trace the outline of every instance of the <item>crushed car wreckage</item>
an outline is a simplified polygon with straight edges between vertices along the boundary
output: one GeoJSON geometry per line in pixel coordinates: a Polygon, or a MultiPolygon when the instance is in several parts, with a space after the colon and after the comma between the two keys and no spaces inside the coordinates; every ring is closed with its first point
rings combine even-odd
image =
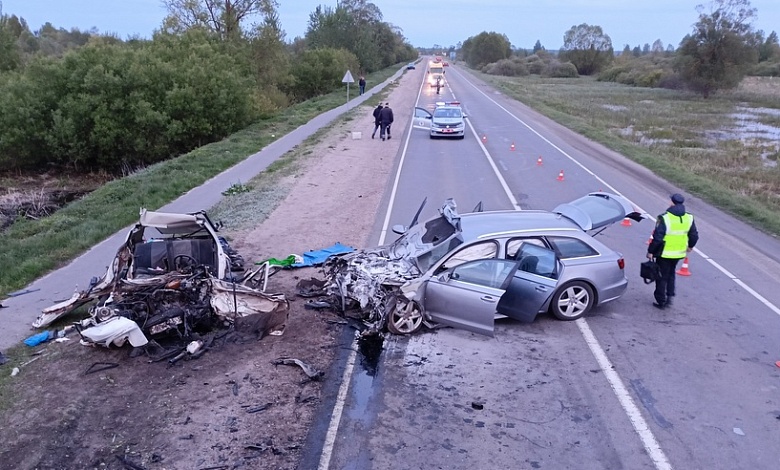
{"type": "Polygon", "coordinates": [[[361,335],[382,333],[385,329],[394,334],[412,334],[424,327],[449,326],[493,336],[494,319],[505,317],[531,323],[539,313],[549,312],[561,320],[576,320],[597,306],[618,299],[627,288],[623,256],[593,238],[606,227],[625,218],[641,221],[645,217],[627,200],[618,195],[596,192],[559,206],[552,211],[533,210],[517,211],[483,211],[481,202],[472,213],[458,214],[455,201],[449,198],[439,210],[439,216],[418,224],[417,220],[425,203],[420,206],[409,227],[394,226],[393,231],[402,235],[389,245],[329,257],[323,266],[324,280],[311,279],[299,282],[298,294],[307,297],[322,296],[316,303],[323,308],[332,307],[346,316],[354,311],[367,327],[361,335]]]}
{"type": "Polygon", "coordinates": [[[198,340],[202,334],[234,325],[240,318],[257,317],[251,323],[259,336],[266,334],[282,334],[289,312],[289,303],[283,294],[269,294],[264,291],[269,271],[262,266],[245,272],[243,258],[217,233],[219,226],[212,223],[204,211],[187,214],[155,212],[141,209],[139,222],[132,228],[102,277],[92,279],[88,288],[77,292],[69,299],[44,309],[32,326],[43,328],[81,306],[91,303],[88,317],[74,324],[85,344],[97,344],[105,346],[121,346],[128,342],[134,347],[144,346],[151,340],[170,338],[186,341],[198,340]]]}

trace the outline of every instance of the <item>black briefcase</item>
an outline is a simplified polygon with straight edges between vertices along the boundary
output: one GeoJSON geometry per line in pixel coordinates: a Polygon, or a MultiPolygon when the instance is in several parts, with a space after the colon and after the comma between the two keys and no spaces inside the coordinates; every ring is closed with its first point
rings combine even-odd
{"type": "Polygon", "coordinates": [[[649,260],[644,262],[640,264],[640,275],[643,279],[645,284],[649,284],[654,282],[661,277],[659,265],[653,260],[649,260]]]}

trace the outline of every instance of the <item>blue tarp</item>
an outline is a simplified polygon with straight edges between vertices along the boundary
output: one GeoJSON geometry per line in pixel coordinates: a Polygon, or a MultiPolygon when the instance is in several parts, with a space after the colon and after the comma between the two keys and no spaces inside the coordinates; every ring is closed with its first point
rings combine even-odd
{"type": "Polygon", "coordinates": [[[314,250],[308,251],[303,254],[303,262],[301,263],[292,264],[291,267],[300,267],[313,266],[321,264],[330,256],[336,254],[348,253],[356,250],[355,249],[338,242],[330,247],[329,247],[318,250],[314,250]]]}

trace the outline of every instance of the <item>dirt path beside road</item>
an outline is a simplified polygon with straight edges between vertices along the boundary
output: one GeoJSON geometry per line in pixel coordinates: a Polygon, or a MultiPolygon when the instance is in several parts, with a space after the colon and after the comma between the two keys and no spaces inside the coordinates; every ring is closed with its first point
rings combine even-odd
{"type": "MultiPolygon", "coordinates": [[[[320,381],[308,380],[299,367],[271,363],[279,357],[292,357],[327,372],[339,348],[352,347],[338,342],[344,327],[333,313],[304,309],[305,299],[295,297],[297,279],[319,275],[316,267],[281,271],[270,278],[268,291],[285,293],[292,305],[285,334],[258,339],[246,330],[222,336],[200,360],[169,364],[165,361],[150,364],[146,356],[130,357],[127,349],[86,348],[78,344],[77,337],[66,343],[48,343],[34,349],[14,381],[11,396],[0,396],[14,405],[0,414],[0,469],[189,469],[209,468],[296,469],[304,452],[305,440],[318,408],[324,403],[323,384],[341,377],[325,375],[320,381]]],[[[420,81],[419,72],[403,74],[387,99],[396,114],[392,141],[372,140],[374,99],[354,110],[354,119],[335,124],[296,176],[291,193],[261,225],[246,232],[224,233],[248,263],[326,247],[338,242],[358,248],[364,247],[376,217],[383,208],[379,207],[414,106],[420,81]],[[353,139],[353,132],[362,132],[362,139],[353,139]]],[[[10,374],[10,368],[2,365],[0,373],[10,374]]],[[[96,266],[95,275],[104,267],[96,266]]]]}

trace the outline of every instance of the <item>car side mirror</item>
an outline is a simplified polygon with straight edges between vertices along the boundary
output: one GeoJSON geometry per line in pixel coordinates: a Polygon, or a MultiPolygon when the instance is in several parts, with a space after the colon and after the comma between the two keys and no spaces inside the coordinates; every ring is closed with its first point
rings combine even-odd
{"type": "Polygon", "coordinates": [[[463,119],[464,118],[468,118],[468,115],[466,114],[462,114],[463,119]]]}

